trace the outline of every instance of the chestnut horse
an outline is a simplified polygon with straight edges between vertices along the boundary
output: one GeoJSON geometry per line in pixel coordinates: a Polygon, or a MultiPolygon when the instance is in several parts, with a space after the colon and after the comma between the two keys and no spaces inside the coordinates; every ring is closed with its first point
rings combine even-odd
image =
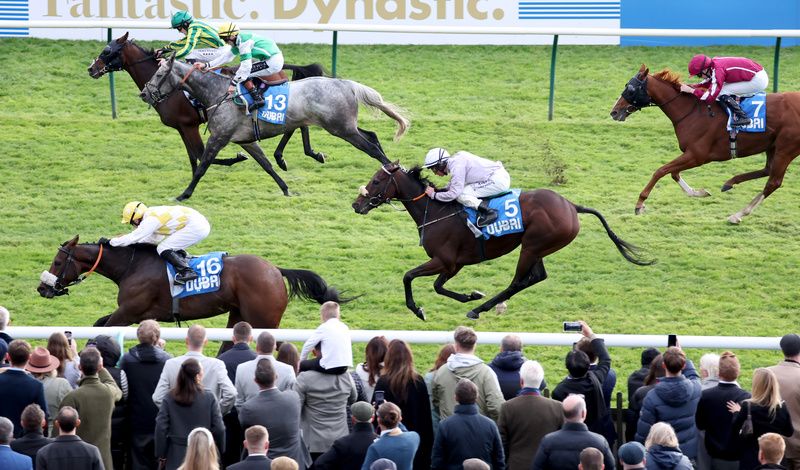
{"type": "MultiPolygon", "coordinates": [[[[68,287],[81,282],[89,273],[96,272],[115,282],[120,289],[117,297],[118,307],[112,314],[98,319],[94,326],[125,326],[148,319],[163,321],[177,320],[172,312],[172,299],[168,285],[165,263],[156,252],[155,246],[142,244],[125,247],[112,247],[107,244],[87,243],[79,244],[77,236],[60,247],[49,269],[55,282],[49,283],[42,282],[37,289],[41,296],[51,298],[68,293],[68,287]]],[[[311,271],[278,268],[262,258],[252,255],[225,256],[219,291],[179,299],[180,320],[192,320],[210,317],[229,312],[227,327],[231,328],[237,322],[246,321],[256,328],[278,328],[290,297],[299,297],[305,300],[313,300],[321,304],[327,301],[346,302],[351,299],[340,299],[338,291],[330,286],[318,275],[311,271]]]]}
{"type": "MultiPolygon", "coordinates": [[[[728,133],[726,129],[727,114],[720,104],[704,105],[693,95],[680,92],[680,76],[665,70],[650,76],[648,67],[642,65],[639,71],[628,83],[612,109],[611,116],[615,121],[623,121],[632,113],[648,106],[658,106],[672,122],[682,154],[656,171],[640,194],[635,210],[636,215],[643,212],[645,201],[659,179],[670,174],[689,197],[705,197],[711,195],[704,189],[694,190],[681,176],[681,171],[697,167],[713,161],[725,161],[731,159],[728,133]]],[[[766,164],[763,169],[736,175],[724,183],[721,191],[728,191],[736,184],[763,177],[769,177],[764,188],[745,208],[727,218],[730,223],[738,224],[781,185],[788,166],[800,152],[800,93],[775,93],[767,95],[766,123],[768,127],[764,133],[739,132],[737,139],[737,157],[744,157],[766,151],[766,164]]]]}
{"type": "Polygon", "coordinates": [[[352,205],[357,214],[366,214],[371,210],[394,199],[402,203],[420,231],[421,243],[431,260],[405,273],[403,279],[407,307],[420,319],[425,320],[424,310],[414,302],[411,285],[416,277],[437,275],[434,285],[435,292],[463,303],[483,298],[484,294],[477,291],[467,294],[457,293],[444,288],[444,284],[461,270],[463,266],[476,264],[505,255],[522,245],[515,274],[510,285],[493,298],[468,312],[466,317],[477,320],[480,314],[507,300],[520,291],[547,278],[543,258],[564,248],[578,235],[580,225],[577,213],[589,213],[599,218],[609,237],[626,260],[637,265],[648,265],[654,262],[642,259],[637,248],[621,239],[611,230],[603,216],[596,210],[576,205],[551,190],[543,189],[523,192],[519,199],[525,231],[485,240],[483,250],[463,220],[463,206],[455,202],[443,203],[425,197],[425,189],[430,183],[421,177],[419,166],[407,171],[395,163],[385,165],[373,176],[352,205]]]}
{"type": "MultiPolygon", "coordinates": [[[[89,75],[96,80],[106,73],[124,70],[128,72],[140,91],[158,68],[159,64],[152,51],[147,51],[137,45],[133,40],[129,40],[127,32],[122,36],[110,42],[88,68],[89,75]]],[[[178,93],[154,107],[159,114],[164,125],[178,130],[188,153],[193,175],[204,150],[204,145],[198,128],[204,121],[198,112],[190,103],[184,94],[178,93]]],[[[292,71],[292,80],[324,75],[322,67],[317,64],[302,66],[286,64],[283,69],[292,71]]],[[[305,154],[322,163],[326,162],[324,154],[315,152],[310,144],[308,127],[300,127],[305,154]]],[[[280,168],[287,171],[287,166],[283,157],[283,151],[294,131],[285,133],[273,154],[280,168]]],[[[237,157],[228,159],[214,159],[213,164],[229,166],[247,159],[240,153],[237,157]]]]}

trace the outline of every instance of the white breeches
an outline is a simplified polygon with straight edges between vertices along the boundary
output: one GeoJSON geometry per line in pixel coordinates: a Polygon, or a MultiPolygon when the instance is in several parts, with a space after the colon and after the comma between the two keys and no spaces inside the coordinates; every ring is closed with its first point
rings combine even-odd
{"type": "Polygon", "coordinates": [[[749,81],[744,82],[726,83],[722,87],[718,96],[725,95],[734,95],[740,97],[747,97],[763,91],[768,87],[768,76],[765,70],[761,70],[755,74],[753,78],[749,81]]]}
{"type": "Polygon", "coordinates": [[[500,168],[493,173],[488,179],[477,183],[467,184],[460,195],[455,199],[460,203],[467,207],[477,209],[480,203],[480,197],[486,197],[495,195],[509,190],[510,186],[510,176],[504,168],[500,168]]]}
{"type": "Polygon", "coordinates": [[[185,56],[183,58],[184,61],[189,60],[196,60],[204,62],[209,62],[225,51],[225,48],[204,48],[202,49],[194,49],[185,56]]]}
{"type": "Polygon", "coordinates": [[[266,63],[268,67],[267,68],[250,74],[251,77],[263,77],[274,74],[282,70],[284,63],[284,58],[281,52],[267,59],[266,63]]]}
{"type": "Polygon", "coordinates": [[[163,241],[158,244],[156,248],[159,255],[166,250],[185,250],[189,247],[200,242],[208,236],[210,232],[210,224],[204,219],[190,221],[185,227],[166,237],[163,241]]]}

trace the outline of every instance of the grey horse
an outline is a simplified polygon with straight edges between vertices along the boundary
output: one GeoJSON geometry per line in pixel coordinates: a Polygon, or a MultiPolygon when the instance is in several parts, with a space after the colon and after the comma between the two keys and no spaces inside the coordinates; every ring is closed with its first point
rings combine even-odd
{"type": "Polygon", "coordinates": [[[253,118],[231,100],[228,91],[231,79],[214,73],[196,72],[190,65],[171,59],[163,62],[139,95],[149,105],[155,105],[166,99],[178,89],[186,90],[208,108],[208,126],[211,133],[198,166],[188,187],[176,200],[182,201],[189,198],[220,150],[231,141],[238,144],[253,157],[276,182],[285,195],[289,195],[287,186],[274,170],[258,144],[255,130],[257,125],[259,138],[270,138],[303,126],[315,125],[344,140],[384,164],[389,162],[375,133],[357,127],[358,103],[380,110],[399,124],[394,140],[400,139],[409,127],[409,121],[398,107],[383,100],[380,94],[371,88],[353,81],[320,77],[313,77],[289,83],[289,100],[284,125],[271,124],[258,120],[254,125],[253,118]]]}

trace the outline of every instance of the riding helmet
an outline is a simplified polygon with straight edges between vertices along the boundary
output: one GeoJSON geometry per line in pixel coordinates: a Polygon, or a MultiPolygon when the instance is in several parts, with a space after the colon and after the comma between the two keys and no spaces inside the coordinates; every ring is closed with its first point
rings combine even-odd
{"type": "Polygon", "coordinates": [[[432,167],[437,166],[446,162],[450,155],[446,149],[442,148],[432,148],[427,152],[423,166],[423,168],[428,168],[432,167]]]}
{"type": "Polygon", "coordinates": [[[690,75],[696,76],[700,76],[704,70],[712,65],[712,59],[705,55],[701,54],[696,54],[690,61],[688,65],[688,71],[690,75]]]}
{"type": "Polygon", "coordinates": [[[227,23],[223,23],[218,29],[218,33],[221,38],[225,39],[239,34],[240,30],[238,26],[233,23],[229,22],[227,23]]]}
{"type": "Polygon", "coordinates": [[[173,29],[186,28],[190,25],[193,20],[192,15],[188,11],[182,10],[173,14],[171,21],[171,26],[173,29]]]}
{"type": "Polygon", "coordinates": [[[143,217],[144,213],[147,209],[146,205],[139,201],[131,201],[124,206],[122,214],[121,224],[128,224],[135,220],[139,220],[143,217]]]}

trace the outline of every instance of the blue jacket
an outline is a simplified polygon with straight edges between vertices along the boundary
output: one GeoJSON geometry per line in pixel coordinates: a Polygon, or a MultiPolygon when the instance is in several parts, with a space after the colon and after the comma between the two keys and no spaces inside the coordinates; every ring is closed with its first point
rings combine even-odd
{"type": "Polygon", "coordinates": [[[374,441],[367,451],[365,459],[360,470],[368,470],[373,462],[379,459],[384,458],[391,460],[396,464],[398,470],[412,470],[414,458],[420,442],[420,437],[416,432],[410,431],[405,431],[398,435],[392,436],[385,434],[374,441]]]}
{"type": "Polygon", "coordinates": [[[572,470],[577,469],[580,462],[579,456],[582,450],[588,447],[596,448],[603,453],[605,470],[615,470],[615,460],[607,442],[602,435],[590,431],[584,423],[565,422],[560,430],[547,434],[541,441],[531,466],[531,470],[572,470]]]}
{"type": "Polygon", "coordinates": [[[0,445],[0,469],[7,470],[32,470],[33,468],[32,459],[28,456],[15,452],[7,445],[0,445]]]}
{"type": "Polygon", "coordinates": [[[658,445],[654,445],[646,452],[646,470],[693,470],[693,466],[687,456],[683,455],[679,449],[658,445]]]}
{"type": "Polygon", "coordinates": [[[470,458],[478,458],[491,465],[494,470],[505,470],[505,456],[501,438],[497,427],[493,420],[480,414],[476,404],[465,405],[459,404],[455,406],[453,415],[440,422],[433,447],[431,469],[459,470],[463,468],[463,461],[470,458]]]}
{"type": "Polygon", "coordinates": [[[697,457],[698,436],[695,421],[696,410],[702,393],[700,380],[691,361],[687,360],[682,376],[674,377],[663,377],[653,389],[648,392],[644,400],[637,427],[636,440],[644,444],[652,425],[658,422],[666,422],[672,426],[678,438],[681,451],[691,460],[697,457]]]}
{"type": "MultiPolygon", "coordinates": [[[[499,383],[505,400],[509,400],[517,396],[517,392],[521,389],[519,370],[525,359],[521,351],[502,351],[494,357],[489,366],[495,373],[499,383]]],[[[542,390],[547,387],[543,383],[539,388],[542,390]]]]}
{"type": "Polygon", "coordinates": [[[43,384],[24,371],[17,369],[9,369],[0,375],[0,416],[4,416],[11,420],[14,425],[14,438],[21,437],[24,431],[21,426],[20,421],[20,417],[23,410],[27,405],[34,403],[38,404],[45,413],[47,419],[47,412],[48,408],[45,398],[43,384]]]}

